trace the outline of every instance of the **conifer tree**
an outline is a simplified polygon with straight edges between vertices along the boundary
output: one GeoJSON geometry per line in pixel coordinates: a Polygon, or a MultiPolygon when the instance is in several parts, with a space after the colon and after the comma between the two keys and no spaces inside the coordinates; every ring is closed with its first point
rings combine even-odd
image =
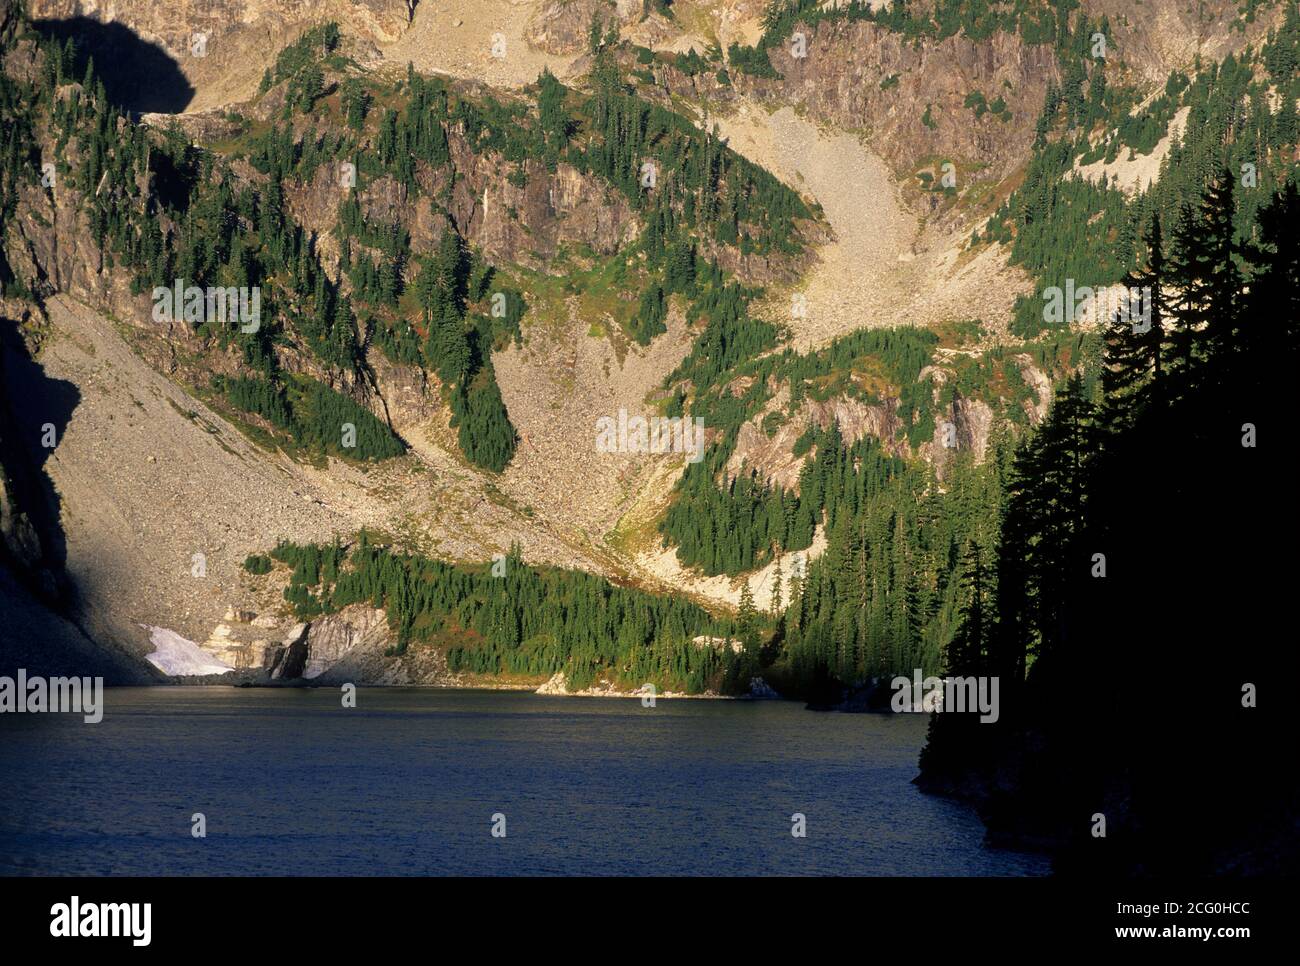
{"type": "Polygon", "coordinates": [[[1124,281],[1126,308],[1110,318],[1104,333],[1104,361],[1102,379],[1105,401],[1105,423],[1113,431],[1130,424],[1139,410],[1150,402],[1159,400],[1162,387],[1162,353],[1165,324],[1170,312],[1160,221],[1157,214],[1144,238],[1147,255],[1145,268],[1134,269],[1124,281]]]}

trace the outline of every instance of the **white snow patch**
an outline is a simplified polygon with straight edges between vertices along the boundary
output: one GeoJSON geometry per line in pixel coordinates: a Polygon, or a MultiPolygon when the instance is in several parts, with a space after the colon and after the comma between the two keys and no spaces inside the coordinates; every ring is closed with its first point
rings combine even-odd
{"type": "Polygon", "coordinates": [[[217,659],[193,642],[166,628],[142,625],[148,630],[155,650],[147,656],[148,660],[167,675],[212,675],[224,673],[234,669],[217,659]]]}

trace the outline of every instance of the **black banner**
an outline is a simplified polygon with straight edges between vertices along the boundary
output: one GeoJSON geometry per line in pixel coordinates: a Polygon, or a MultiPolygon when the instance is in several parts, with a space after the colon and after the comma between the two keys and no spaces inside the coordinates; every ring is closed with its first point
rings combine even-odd
{"type": "Polygon", "coordinates": [[[76,954],[98,949],[229,954],[252,949],[331,953],[372,950],[379,946],[442,943],[488,925],[494,952],[507,936],[532,949],[547,936],[564,936],[563,944],[598,942],[601,933],[620,948],[646,941],[657,948],[680,937],[742,947],[775,939],[821,950],[829,939],[872,954],[931,955],[1047,949],[1136,948],[1178,950],[1201,946],[1230,954],[1259,942],[1276,944],[1283,936],[1287,882],[1222,880],[1087,882],[1058,879],[636,879],[312,879],[267,877],[190,879],[1,879],[4,934],[24,946],[66,947],[76,954]]]}

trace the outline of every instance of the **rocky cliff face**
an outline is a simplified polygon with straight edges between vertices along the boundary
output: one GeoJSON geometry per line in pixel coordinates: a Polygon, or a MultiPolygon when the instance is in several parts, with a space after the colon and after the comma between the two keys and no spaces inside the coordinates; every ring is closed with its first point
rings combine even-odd
{"type": "Polygon", "coordinates": [[[414,645],[399,653],[395,646],[395,636],[389,629],[384,611],[373,609],[364,604],[350,606],[335,614],[313,621],[307,636],[309,654],[302,677],[323,685],[335,686],[348,683],[362,683],[397,686],[408,685],[458,686],[465,683],[461,677],[449,671],[444,655],[432,646],[414,645]]]}
{"type": "Polygon", "coordinates": [[[1059,80],[1057,65],[1050,47],[1025,45],[1018,36],[1001,32],[979,43],[957,35],[938,42],[914,43],[903,35],[868,23],[824,23],[808,35],[807,56],[796,58],[792,44],[771,49],[770,59],[783,80],[768,80],[735,73],[736,89],[764,100],[801,105],[818,120],[843,129],[859,129],[896,170],[910,170],[926,157],[939,156],[962,166],[987,165],[1000,177],[1021,160],[1048,85],[1059,80]],[[1002,96],[1008,106],[1010,121],[1001,120],[988,113],[979,118],[962,103],[972,91],[984,92],[990,101],[1002,96]]]}
{"type": "Polygon", "coordinates": [[[641,16],[643,6],[640,0],[620,0],[612,3],[607,0],[545,0],[537,6],[528,23],[525,35],[531,44],[551,54],[574,54],[586,50],[589,30],[594,16],[606,25],[606,30],[611,25],[617,28],[635,21],[641,16]]]}
{"type": "MultiPolygon", "coordinates": [[[[460,132],[452,132],[449,140],[456,173],[454,184],[445,172],[420,171],[419,178],[424,195],[417,202],[391,177],[376,179],[357,197],[368,219],[381,224],[401,223],[409,230],[414,251],[435,250],[447,223],[432,211],[426,199],[450,194],[448,209],[460,234],[494,263],[547,271],[552,257],[563,247],[585,247],[599,255],[612,255],[634,241],[641,231],[641,223],[624,198],[601,180],[562,162],[552,174],[539,162],[530,161],[524,166],[528,180],[521,186],[508,179],[509,164],[495,152],[475,153],[460,132]]],[[[288,194],[292,210],[301,224],[323,236],[334,228],[341,194],[330,172],[322,166],[311,185],[296,185],[288,194]]],[[[333,249],[332,239],[325,242],[326,251],[333,249]]]]}
{"type": "Polygon", "coordinates": [[[385,611],[362,605],[353,605],[337,614],[328,616],[312,622],[306,635],[308,654],[301,676],[311,680],[340,665],[355,648],[367,653],[392,647],[393,637],[388,626],[385,611]]]}

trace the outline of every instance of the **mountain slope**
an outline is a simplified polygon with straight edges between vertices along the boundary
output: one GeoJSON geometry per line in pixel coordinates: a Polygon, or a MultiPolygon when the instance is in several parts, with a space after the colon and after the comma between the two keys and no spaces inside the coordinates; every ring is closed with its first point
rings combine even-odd
{"type": "MultiPolygon", "coordinates": [[[[341,31],[280,3],[250,5],[251,23],[296,41],[255,51],[262,84],[230,87],[229,60],[181,64],[200,92],[185,115],[121,116],[78,52],[38,44],[11,25],[8,77],[43,91],[14,115],[26,161],[5,200],[6,292],[50,307],[49,366],[87,399],[55,466],[77,512],[114,451],[136,454],[102,516],[86,515],[69,573],[88,584],[105,633],[143,649],[137,624],[159,621],[203,643],[229,610],[280,611],[278,635],[294,618],[268,588],[244,583],[237,564],[285,539],[320,541],[372,527],[423,553],[480,561],[520,543],[529,562],[572,566],[737,607],[746,589],[762,604],[794,593],[776,578],[787,552],[842,565],[850,536],[834,531],[836,487],[807,477],[887,457],[880,471],[918,501],[943,501],[1044,416],[1054,382],[1081,371],[1095,384],[1099,348],[1092,326],[1026,328],[1058,266],[1024,250],[1032,190],[1060,176],[1044,142],[1066,146],[1065,169],[1112,171],[1196,108],[1160,102],[1161,72],[1196,55],[1239,50],[1282,16],[1272,7],[1237,32],[1225,8],[1205,8],[1193,28],[1186,12],[1155,3],[1131,14],[1087,2],[1076,14],[1039,3],[986,31],[976,5],[876,14],[798,4],[765,29],[753,4],[681,4],[672,17],[617,15],[600,3],[502,5],[505,59],[473,40],[495,23],[448,5],[367,5],[376,17],[341,31]],[[224,499],[176,532],[148,526],[149,461],[133,415],[144,404],[210,480],[232,476],[257,496],[246,525],[221,529],[239,506],[224,499]],[[228,325],[159,323],[148,292],[175,280],[261,285],[268,324],[250,337],[228,325]],[[596,421],[622,412],[703,419],[709,449],[700,468],[673,454],[604,453],[596,445],[596,421]],[[126,570],[144,569],[156,539],[179,561],[215,543],[221,582],[207,597],[171,569],[164,595],[93,563],[94,547],[121,547],[126,570]],[[74,348],[80,341],[176,405],[164,408],[122,392],[74,348]],[[1120,55],[1093,63],[1078,49],[1094,27],[1107,31],[1120,55]],[[1194,42],[1143,45],[1133,40],[1151,17],[1194,42]],[[360,453],[337,441],[344,425],[363,429],[360,453]],[[606,28],[594,47],[580,22],[594,12],[606,28]],[[33,177],[46,158],[58,159],[53,189],[33,177]],[[792,33],[806,32],[808,57],[794,56],[792,33]],[[99,452],[82,431],[113,442],[99,452]]],[[[961,528],[899,554],[934,554],[909,591],[945,615],[926,632],[925,655],[939,654],[956,601],[942,542],[971,536],[961,528]]],[[[1100,187],[1109,220],[1090,242],[1114,255],[1107,283],[1120,277],[1130,230],[1151,203],[1100,187]]],[[[167,26],[127,3],[120,20],[167,26]]],[[[1063,204],[1050,218],[1086,234],[1063,204]]]]}

